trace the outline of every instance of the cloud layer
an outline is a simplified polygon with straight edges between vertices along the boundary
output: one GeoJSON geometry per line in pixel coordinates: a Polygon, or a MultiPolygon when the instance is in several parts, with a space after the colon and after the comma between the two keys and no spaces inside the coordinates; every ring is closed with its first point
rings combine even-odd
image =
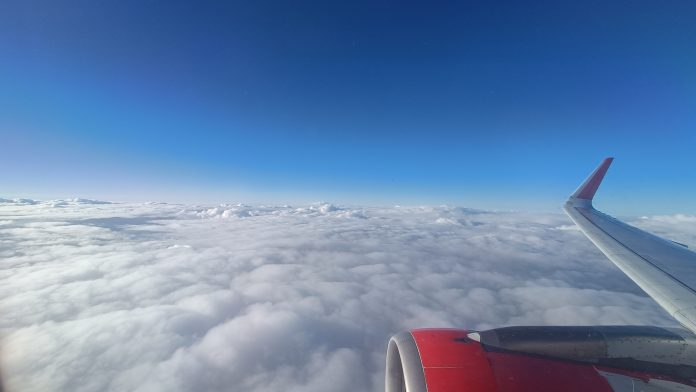
{"type": "MultiPolygon", "coordinates": [[[[7,390],[142,391],[352,391],[382,391],[386,345],[389,335],[415,327],[460,327],[478,329],[507,325],[638,324],[674,325],[673,321],[591,245],[564,215],[490,212],[446,207],[342,208],[325,203],[300,208],[227,205],[214,207],[161,204],[111,204],[81,199],[45,202],[4,199],[0,201],[0,297],[1,367],[7,390]]],[[[685,244],[696,244],[696,218],[688,216],[641,218],[633,223],[685,244]]]]}

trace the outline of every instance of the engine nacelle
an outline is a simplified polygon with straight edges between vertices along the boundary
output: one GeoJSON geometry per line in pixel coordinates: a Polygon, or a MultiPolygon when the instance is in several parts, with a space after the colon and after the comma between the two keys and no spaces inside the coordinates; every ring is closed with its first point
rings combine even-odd
{"type": "Polygon", "coordinates": [[[388,348],[386,374],[386,392],[433,392],[458,390],[465,391],[495,392],[496,389],[491,368],[481,344],[468,338],[466,330],[444,329],[425,329],[401,333],[391,338],[388,348]]]}
{"type": "Polygon", "coordinates": [[[414,330],[396,335],[389,341],[386,369],[386,392],[443,392],[447,391],[490,392],[534,391],[539,392],[566,391],[570,392],[651,390],[660,391],[696,391],[696,367],[693,362],[693,342],[673,329],[627,326],[593,327],[511,327],[473,333],[465,330],[449,329],[430,329],[414,330]]]}

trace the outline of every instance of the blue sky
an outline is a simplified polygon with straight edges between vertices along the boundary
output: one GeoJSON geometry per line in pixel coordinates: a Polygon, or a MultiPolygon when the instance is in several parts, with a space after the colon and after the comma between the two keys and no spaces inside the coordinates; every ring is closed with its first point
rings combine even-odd
{"type": "Polygon", "coordinates": [[[644,1],[522,2],[279,2],[7,1],[0,3],[0,165],[0,196],[49,198],[78,196],[115,200],[300,203],[322,200],[351,204],[451,204],[487,208],[554,211],[604,156],[617,157],[597,204],[619,214],[696,212],[696,110],[696,3],[644,1]]]}

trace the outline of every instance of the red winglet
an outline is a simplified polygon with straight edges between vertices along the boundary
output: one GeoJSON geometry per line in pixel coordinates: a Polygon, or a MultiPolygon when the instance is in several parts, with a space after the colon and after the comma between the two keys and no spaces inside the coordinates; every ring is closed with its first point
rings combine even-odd
{"type": "Polygon", "coordinates": [[[613,157],[607,157],[603,161],[592,173],[575,192],[570,198],[592,200],[608,169],[613,160],[613,157]]]}

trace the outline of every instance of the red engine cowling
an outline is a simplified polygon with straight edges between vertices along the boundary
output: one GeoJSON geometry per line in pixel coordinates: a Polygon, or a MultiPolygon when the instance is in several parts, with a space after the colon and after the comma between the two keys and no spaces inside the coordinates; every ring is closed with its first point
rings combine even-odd
{"type": "Polygon", "coordinates": [[[572,362],[484,349],[481,343],[468,337],[468,331],[452,329],[423,329],[397,334],[390,340],[387,354],[386,385],[386,392],[426,392],[465,391],[478,392],[555,391],[613,391],[612,387],[605,376],[599,373],[597,368],[590,364],[572,362]]]}

